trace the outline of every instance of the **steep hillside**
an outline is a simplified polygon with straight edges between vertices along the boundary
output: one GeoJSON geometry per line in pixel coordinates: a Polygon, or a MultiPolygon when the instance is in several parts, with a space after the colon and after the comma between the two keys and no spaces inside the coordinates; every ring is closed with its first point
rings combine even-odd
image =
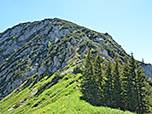
{"type": "Polygon", "coordinates": [[[104,34],[95,32],[84,27],[79,26],[70,22],[55,18],[56,19],[46,19],[42,21],[39,21],[31,23],[23,23],[15,26],[11,28],[0,34],[0,62],[1,60],[0,67],[0,99],[12,92],[16,88],[26,81],[27,78],[38,72],[37,81],[46,76],[50,76],[58,70],[64,70],[68,64],[67,61],[71,61],[70,63],[76,64],[80,62],[84,57],[87,52],[87,47],[93,49],[95,53],[99,50],[101,55],[106,59],[112,59],[117,52],[123,60],[124,55],[126,55],[125,51],[112,39],[108,33],[104,34]]]}
{"type": "Polygon", "coordinates": [[[114,57],[117,53],[120,59],[120,63],[123,64],[124,58],[129,56],[122,48],[119,44],[115,42],[111,36],[107,33],[99,33],[94,31],[67,21],[56,18],[52,19],[46,19],[41,21],[22,23],[11,28],[7,30],[0,34],[0,101],[0,112],[5,114],[10,113],[17,113],[15,114],[24,113],[71,113],[96,113],[105,112],[110,114],[114,114],[121,113],[130,114],[130,112],[125,112],[108,108],[101,107],[97,107],[93,106],[81,99],[81,93],[79,90],[79,81],[82,74],[80,73],[74,73],[73,71],[76,66],[82,66],[85,56],[88,52],[88,48],[90,48],[94,54],[100,53],[101,56],[105,59],[110,59],[112,62],[114,57]]]}
{"type": "Polygon", "coordinates": [[[124,114],[131,114],[131,112],[124,112],[119,110],[103,107],[98,107],[90,105],[90,104],[83,100],[81,100],[81,94],[78,87],[79,79],[81,77],[81,73],[76,75],[72,73],[67,72],[67,70],[65,70],[59,75],[52,75],[49,79],[48,76],[43,78],[43,79],[33,86],[32,87],[33,83],[32,83],[26,88],[23,87],[28,83],[29,79],[17,89],[5,98],[0,102],[0,112],[4,114],[12,113],[15,114],[23,114],[21,113],[30,114],[38,114],[45,113],[51,114],[66,113],[71,114],[75,113],[88,114],[98,113],[105,114],[103,113],[114,114],[119,114],[117,113],[124,114]]]}

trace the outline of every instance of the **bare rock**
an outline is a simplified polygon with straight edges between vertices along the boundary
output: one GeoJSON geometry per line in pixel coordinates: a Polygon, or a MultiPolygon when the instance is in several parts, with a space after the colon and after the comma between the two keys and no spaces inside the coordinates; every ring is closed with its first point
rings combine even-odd
{"type": "Polygon", "coordinates": [[[46,71],[46,67],[47,66],[43,65],[38,69],[38,75],[40,78],[40,75],[44,73],[46,71]]]}
{"type": "Polygon", "coordinates": [[[150,64],[144,64],[143,67],[144,70],[146,75],[149,76],[147,77],[152,79],[152,65],[150,64]]]}

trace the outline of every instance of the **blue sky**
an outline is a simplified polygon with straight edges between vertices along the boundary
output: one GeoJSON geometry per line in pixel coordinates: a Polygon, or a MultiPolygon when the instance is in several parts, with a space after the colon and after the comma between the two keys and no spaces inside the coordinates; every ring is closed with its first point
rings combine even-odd
{"type": "Polygon", "coordinates": [[[102,33],[107,32],[112,35],[114,40],[118,42],[126,51],[128,53],[133,52],[136,59],[141,61],[143,57],[146,63],[152,63],[152,0],[0,0],[0,33],[7,29],[15,25],[23,22],[41,20],[45,18],[52,18],[56,17],[74,22],[78,24],[97,31],[102,33]]]}

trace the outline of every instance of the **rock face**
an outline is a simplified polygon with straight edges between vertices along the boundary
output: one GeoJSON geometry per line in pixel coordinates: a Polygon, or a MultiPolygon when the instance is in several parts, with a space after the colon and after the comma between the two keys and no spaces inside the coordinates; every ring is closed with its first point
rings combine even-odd
{"type": "Polygon", "coordinates": [[[144,64],[143,67],[144,70],[146,75],[149,76],[147,77],[152,79],[152,65],[150,64],[144,64]]]}
{"type": "MultiPolygon", "coordinates": [[[[60,61],[58,61],[62,58],[60,54],[57,55],[57,43],[59,43],[66,34],[77,29],[76,27],[70,27],[66,29],[60,29],[61,25],[63,25],[62,23],[58,24],[59,19],[45,19],[45,20],[37,22],[20,24],[0,34],[0,99],[1,99],[20,85],[29,77],[35,75],[33,74],[38,73],[38,78],[40,78],[46,75],[54,73],[61,65],[60,61]],[[48,66],[50,67],[48,71],[48,66]],[[49,44],[50,41],[50,46],[49,44]],[[50,52],[53,51],[52,53],[50,52]],[[50,55],[53,54],[55,55],[50,55]]],[[[68,44],[68,48],[73,47],[69,42],[68,44]]],[[[62,52],[62,56],[65,53],[66,49],[62,52]]],[[[76,43],[76,42],[73,38],[72,43],[76,43]]],[[[67,53],[66,57],[72,56],[67,53]]],[[[63,60],[62,62],[67,62],[63,60]]]]}
{"type": "MultiPolygon", "coordinates": [[[[67,21],[56,18],[52,19],[47,19],[40,21],[24,23],[15,26],[7,30],[0,34],[0,100],[6,96],[11,92],[22,84],[28,79],[34,78],[38,81],[45,76],[51,76],[59,70],[63,70],[67,69],[68,65],[73,64],[77,64],[84,63],[80,61],[82,61],[85,57],[88,52],[88,47],[92,50],[95,55],[100,54],[105,59],[112,59],[116,53],[121,56],[119,57],[128,56],[125,51],[121,47],[121,46],[116,43],[109,34],[105,34],[96,32],[67,21]]],[[[151,76],[152,73],[148,70],[148,76],[151,76]]],[[[149,66],[145,66],[145,69],[149,69],[149,66]]]]}

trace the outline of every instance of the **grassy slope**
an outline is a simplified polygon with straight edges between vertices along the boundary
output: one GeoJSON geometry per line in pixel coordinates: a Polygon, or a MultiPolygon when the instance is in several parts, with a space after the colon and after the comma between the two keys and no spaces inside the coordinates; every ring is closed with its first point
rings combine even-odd
{"type": "Polygon", "coordinates": [[[16,114],[23,114],[21,113],[30,114],[34,114],[49,113],[47,114],[54,113],[56,114],[61,113],[65,113],[70,114],[74,113],[89,114],[97,113],[106,114],[131,114],[131,112],[124,112],[120,110],[116,109],[113,109],[105,107],[98,107],[90,105],[89,103],[85,101],[80,99],[81,95],[82,95],[78,87],[78,80],[81,75],[80,73],[76,75],[72,73],[68,73],[61,76],[63,77],[59,79],[57,84],[52,85],[53,81],[52,81],[56,76],[54,75],[49,78],[47,78],[47,76],[37,83],[31,88],[30,87],[31,85],[24,89],[23,90],[21,86],[1,101],[0,102],[0,113],[9,114],[7,113],[16,114]],[[9,111],[7,111],[13,107],[19,107],[15,109],[15,108],[9,111]],[[36,95],[32,95],[33,92],[33,94],[38,90],[39,90],[36,95]],[[19,91],[17,92],[15,94],[15,91],[19,91]],[[38,104],[38,106],[37,106],[34,104],[38,104]],[[37,107],[33,107],[34,105],[37,107]]]}

